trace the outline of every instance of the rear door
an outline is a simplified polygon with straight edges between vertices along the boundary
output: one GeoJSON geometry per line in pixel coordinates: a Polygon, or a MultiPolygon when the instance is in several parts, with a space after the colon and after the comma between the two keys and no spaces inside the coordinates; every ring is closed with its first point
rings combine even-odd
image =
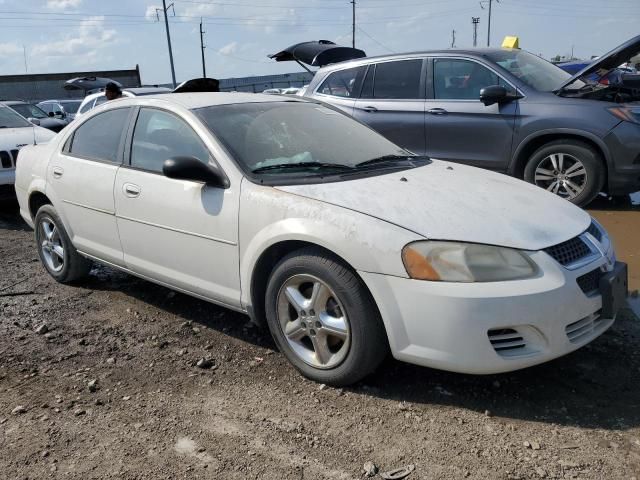
{"type": "Polygon", "coordinates": [[[395,143],[417,154],[425,154],[425,121],[424,117],[426,65],[422,58],[387,61],[370,65],[364,80],[360,97],[355,103],[353,117],[367,124],[395,143]]]}
{"type": "Polygon", "coordinates": [[[330,73],[315,91],[313,96],[321,100],[331,104],[341,109],[350,115],[353,115],[353,109],[360,90],[367,66],[365,65],[337,71],[330,73]]]}
{"type": "Polygon", "coordinates": [[[91,117],[77,128],[64,144],[61,152],[53,155],[48,167],[47,181],[60,201],[60,213],[66,221],[66,227],[75,247],[83,252],[117,265],[123,265],[123,256],[116,223],[114,200],[114,185],[117,172],[122,162],[123,153],[124,133],[129,122],[131,108],[127,107],[109,110],[91,117]]]}
{"type": "Polygon", "coordinates": [[[426,151],[429,156],[438,159],[457,161],[491,169],[505,170],[509,164],[515,121],[519,111],[518,101],[486,106],[480,102],[479,97],[482,88],[492,85],[502,85],[515,94],[515,88],[489,68],[478,61],[466,58],[435,58],[429,71],[429,97],[426,102],[426,151]]]}
{"type": "Polygon", "coordinates": [[[200,182],[169,179],[162,174],[164,160],[178,156],[192,156],[205,163],[216,163],[204,140],[185,119],[170,111],[143,106],[139,111],[130,142],[129,164],[122,167],[118,173],[114,192],[118,225],[126,266],[133,271],[171,286],[176,287],[232,307],[239,307],[240,295],[238,238],[238,217],[240,184],[232,182],[229,189],[214,188],[200,182]]]}

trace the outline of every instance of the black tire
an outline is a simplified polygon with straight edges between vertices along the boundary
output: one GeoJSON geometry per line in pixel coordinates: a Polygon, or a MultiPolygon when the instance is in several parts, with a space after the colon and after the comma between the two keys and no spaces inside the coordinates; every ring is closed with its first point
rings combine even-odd
{"type": "Polygon", "coordinates": [[[290,253],[279,262],[271,273],[266,290],[265,306],[268,326],[278,347],[297,370],[310,379],[322,383],[334,386],[343,386],[355,383],[374,371],[387,356],[389,348],[385,330],[378,310],[373,299],[363,283],[350,268],[337,258],[318,248],[310,247],[290,253]],[[344,309],[350,331],[350,337],[348,349],[343,360],[332,368],[317,368],[307,363],[293,350],[283,331],[278,316],[278,297],[285,283],[296,275],[310,275],[322,281],[332,290],[344,309]]]}
{"type": "Polygon", "coordinates": [[[70,240],[61,220],[52,205],[47,204],[40,207],[35,218],[35,232],[36,244],[41,262],[49,274],[57,281],[61,283],[71,283],[88,275],[92,265],[90,261],[78,253],[70,240]],[[57,232],[57,240],[63,249],[62,264],[59,270],[54,269],[47,261],[42,244],[47,238],[42,226],[43,222],[49,222],[54,225],[57,232]]]}
{"type": "MultiPolygon", "coordinates": [[[[531,156],[526,165],[524,173],[524,180],[530,183],[537,184],[535,180],[535,173],[537,168],[549,155],[556,154],[564,154],[572,156],[579,160],[584,166],[586,174],[582,191],[578,195],[568,200],[577,205],[583,207],[590,203],[598,194],[603,188],[606,176],[606,169],[601,155],[591,146],[581,141],[569,139],[557,140],[548,143],[537,149],[531,156]]],[[[545,185],[538,185],[544,188],[545,185]]]]}

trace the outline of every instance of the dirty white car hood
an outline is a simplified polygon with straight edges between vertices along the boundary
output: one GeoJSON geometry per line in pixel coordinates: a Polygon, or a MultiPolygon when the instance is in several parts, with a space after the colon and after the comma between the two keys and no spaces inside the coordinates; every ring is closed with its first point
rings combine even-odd
{"type": "Polygon", "coordinates": [[[437,240],[452,240],[497,245],[528,250],[539,250],[575,237],[587,229],[591,220],[587,213],[567,201],[525,182],[500,174],[472,167],[435,160],[431,164],[409,170],[371,177],[331,183],[274,187],[279,190],[343,207],[372,216],[410,230],[427,238],[437,240]]]}

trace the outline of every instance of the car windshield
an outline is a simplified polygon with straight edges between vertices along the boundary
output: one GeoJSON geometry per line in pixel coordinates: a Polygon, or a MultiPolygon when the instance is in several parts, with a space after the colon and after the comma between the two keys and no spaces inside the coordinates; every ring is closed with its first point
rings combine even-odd
{"type": "MultiPolygon", "coordinates": [[[[551,92],[557,89],[564,83],[572,77],[572,75],[553,64],[537,56],[525,51],[516,49],[510,50],[505,49],[487,54],[488,58],[532,88],[539,91],[546,92],[551,92]]],[[[577,89],[582,88],[585,84],[578,80],[570,87],[577,89]]]]}
{"type": "Polygon", "coordinates": [[[81,103],[81,101],[65,101],[60,103],[66,112],[71,114],[75,114],[77,111],[81,103]]]}
{"type": "Polygon", "coordinates": [[[0,106],[0,128],[13,128],[32,127],[32,124],[30,123],[24,118],[10,108],[4,106],[0,106]]]}
{"type": "Polygon", "coordinates": [[[49,117],[44,111],[37,107],[33,105],[24,103],[26,104],[13,104],[9,106],[21,115],[26,118],[35,118],[40,119],[49,117]]]}
{"type": "MultiPolygon", "coordinates": [[[[387,159],[386,168],[393,159],[407,159],[411,154],[367,127],[341,113],[316,103],[288,102],[263,102],[212,106],[194,110],[246,171],[271,175],[294,174],[307,175],[355,169],[366,162],[378,159],[387,159]]],[[[384,168],[384,162],[373,162],[374,168],[384,168]]]]}

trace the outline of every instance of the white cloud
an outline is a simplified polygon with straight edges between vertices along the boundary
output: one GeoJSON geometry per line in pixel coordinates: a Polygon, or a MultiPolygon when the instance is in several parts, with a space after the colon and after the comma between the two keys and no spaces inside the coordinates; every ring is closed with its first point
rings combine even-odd
{"type": "Polygon", "coordinates": [[[218,50],[219,53],[223,55],[232,55],[236,53],[238,49],[238,45],[236,41],[234,41],[222,47],[218,50]]]}
{"type": "Polygon", "coordinates": [[[0,57],[10,57],[19,53],[22,53],[22,47],[15,43],[0,43],[0,57]]]}
{"type": "Polygon", "coordinates": [[[81,26],[74,31],[65,35],[62,39],[44,44],[39,44],[32,48],[32,56],[54,57],[71,56],[76,56],[79,64],[82,64],[85,59],[97,59],[99,50],[105,49],[114,45],[118,40],[114,29],[105,28],[103,16],[89,17],[81,22],[81,26]]]}
{"type": "Polygon", "coordinates": [[[64,10],[70,8],[76,8],[81,4],[83,0],[47,0],[47,5],[46,3],[47,8],[51,9],[60,10],[64,10]]]}

